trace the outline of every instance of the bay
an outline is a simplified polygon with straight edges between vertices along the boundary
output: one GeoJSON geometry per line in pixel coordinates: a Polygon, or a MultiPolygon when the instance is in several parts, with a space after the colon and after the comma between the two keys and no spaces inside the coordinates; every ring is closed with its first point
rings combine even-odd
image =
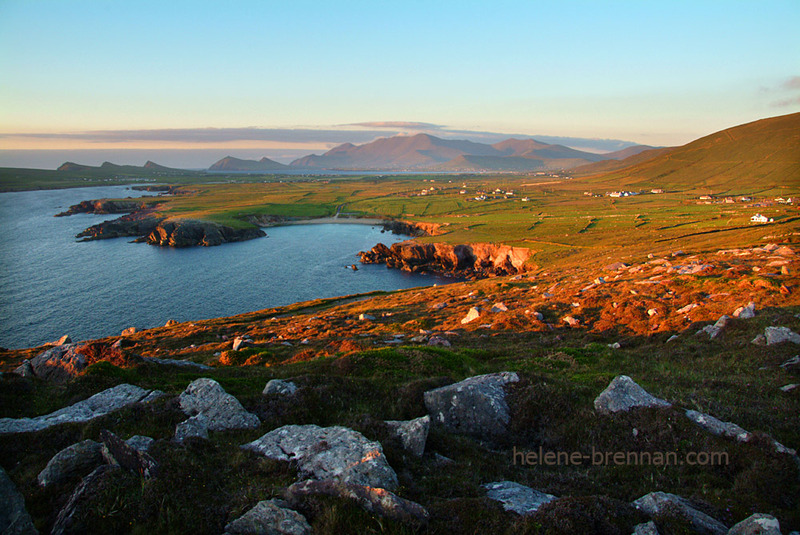
{"type": "Polygon", "coordinates": [[[388,245],[409,237],[380,232],[380,227],[357,224],[311,224],[268,228],[268,237],[218,246],[177,249],[130,243],[130,237],[79,243],[74,236],[86,227],[118,216],[82,214],[65,217],[52,216],[83,200],[148,195],[125,186],[111,186],[58,190],[0,193],[0,346],[8,348],[34,347],[68,334],[75,340],[90,339],[120,334],[126,327],[149,328],[161,326],[168,320],[187,321],[233,315],[313,299],[380,290],[392,290],[452,282],[447,278],[430,275],[411,274],[377,265],[358,264],[357,253],[382,242],[388,245]],[[357,263],[358,272],[348,268],[357,263]]]}

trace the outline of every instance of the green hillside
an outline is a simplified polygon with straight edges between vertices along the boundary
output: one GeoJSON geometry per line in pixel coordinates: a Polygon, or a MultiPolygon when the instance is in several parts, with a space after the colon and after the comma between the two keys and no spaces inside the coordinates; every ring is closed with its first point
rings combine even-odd
{"type": "Polygon", "coordinates": [[[606,174],[587,177],[588,181],[620,187],[642,188],[657,187],[668,189],[706,189],[713,194],[730,194],[764,192],[800,185],[800,113],[760,120],[724,130],[699,139],[688,144],[646,161],[606,174]]]}

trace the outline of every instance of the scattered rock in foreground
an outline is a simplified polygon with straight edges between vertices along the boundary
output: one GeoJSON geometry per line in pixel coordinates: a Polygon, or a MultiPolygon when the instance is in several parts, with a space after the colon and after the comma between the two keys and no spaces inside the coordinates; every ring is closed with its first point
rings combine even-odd
{"type": "Polygon", "coordinates": [[[32,418],[21,418],[17,419],[7,418],[0,419],[0,434],[30,432],[39,431],[58,424],[84,422],[100,417],[129,405],[139,402],[150,402],[158,391],[152,391],[128,384],[121,384],[94,395],[87,399],[49,414],[32,418]]]}
{"type": "Polygon", "coordinates": [[[418,503],[402,498],[383,488],[379,488],[329,479],[323,480],[308,480],[296,483],[287,488],[285,493],[288,500],[293,503],[300,503],[303,497],[311,495],[324,495],[338,497],[351,500],[367,511],[385,518],[418,526],[426,524],[429,519],[429,512],[418,503]]]}
{"type": "Polygon", "coordinates": [[[0,467],[0,533],[11,535],[33,535],[38,534],[32,520],[25,507],[24,497],[17,489],[2,467],[0,467]]]}
{"type": "Polygon", "coordinates": [[[430,415],[406,421],[387,421],[385,422],[394,436],[399,439],[404,449],[416,456],[421,457],[424,452],[430,425],[430,415]]]}
{"type": "Polygon", "coordinates": [[[729,529],[716,519],[694,508],[686,499],[676,495],[659,491],[650,493],[632,502],[634,507],[653,517],[669,517],[689,522],[697,533],[711,535],[725,535],[729,529]]]}
{"type": "Polygon", "coordinates": [[[187,421],[180,423],[176,429],[175,441],[181,442],[189,436],[197,436],[207,438],[207,431],[221,431],[229,429],[250,429],[259,427],[261,423],[257,416],[247,411],[235,397],[229,394],[213,379],[201,378],[190,383],[178,399],[181,410],[190,417],[187,421]],[[187,429],[192,431],[187,434],[187,429]]]}
{"type": "Polygon", "coordinates": [[[380,443],[371,441],[359,433],[348,428],[338,426],[322,428],[316,425],[287,425],[269,432],[253,442],[242,445],[243,449],[253,451],[275,460],[290,461],[296,463],[301,476],[319,480],[332,478],[344,482],[383,488],[391,490],[397,487],[398,482],[396,474],[387,461],[380,443]]]}
{"type": "Polygon", "coordinates": [[[101,450],[101,443],[88,439],[64,448],[51,458],[45,467],[37,476],[38,484],[43,487],[61,483],[75,476],[84,476],[89,473],[104,462],[101,450]]]}
{"type": "Polygon", "coordinates": [[[453,432],[483,437],[492,437],[501,435],[505,432],[510,419],[509,408],[506,401],[506,393],[503,387],[507,384],[520,381],[516,372],[500,372],[471,377],[460,382],[428,391],[424,393],[424,402],[434,422],[453,432]]]}
{"type": "Polygon", "coordinates": [[[544,504],[557,499],[557,497],[511,481],[500,481],[486,484],[482,486],[487,490],[487,497],[491,499],[502,503],[504,509],[521,515],[529,515],[534,513],[544,504]]]}
{"type": "Polygon", "coordinates": [[[657,527],[655,523],[651,521],[637,525],[634,527],[634,531],[632,535],[659,535],[657,527]]]}
{"type": "Polygon", "coordinates": [[[100,434],[100,438],[102,442],[102,456],[108,464],[121,467],[134,472],[146,478],[155,477],[158,467],[156,462],[150,455],[145,452],[135,448],[121,439],[115,434],[107,430],[103,430],[100,434]]]}
{"type": "Polygon", "coordinates": [[[749,442],[753,437],[753,435],[736,424],[729,422],[724,422],[712,416],[692,410],[687,410],[685,413],[690,420],[709,432],[717,436],[722,436],[734,439],[739,442],[749,442]]]}
{"type": "Polygon", "coordinates": [[[772,345],[788,341],[796,344],[800,344],[800,335],[794,332],[790,329],[786,327],[766,327],[764,334],[766,341],[766,345],[772,345]]]}
{"type": "Polygon", "coordinates": [[[258,534],[281,535],[310,535],[313,530],[303,515],[284,506],[280,500],[273,499],[259,502],[242,516],[226,525],[224,535],[247,535],[258,534]]]}
{"type": "Polygon", "coordinates": [[[270,394],[291,395],[297,391],[298,387],[292,382],[278,379],[274,379],[267,382],[262,394],[266,395],[270,394]]]}
{"type": "Polygon", "coordinates": [[[671,407],[670,403],[664,400],[654,397],[646,391],[629,377],[625,375],[621,375],[614,378],[606,389],[598,395],[594,402],[595,409],[602,414],[608,414],[626,411],[636,408],[666,408],[671,407]]]}
{"type": "Polygon", "coordinates": [[[88,475],[82,479],[81,483],[76,487],[66,504],[59,513],[51,532],[52,535],[62,535],[65,533],[79,533],[83,531],[82,526],[78,525],[77,519],[81,517],[81,510],[84,505],[89,502],[109,473],[120,468],[119,467],[107,465],[101,465],[88,475]]]}
{"type": "Polygon", "coordinates": [[[736,524],[728,531],[727,535],[781,535],[779,520],[772,516],[767,514],[756,513],[736,524]]]}

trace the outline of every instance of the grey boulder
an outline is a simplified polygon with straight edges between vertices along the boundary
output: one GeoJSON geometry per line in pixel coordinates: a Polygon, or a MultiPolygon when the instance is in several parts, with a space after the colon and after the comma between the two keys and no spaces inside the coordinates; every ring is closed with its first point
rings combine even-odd
{"type": "Polygon", "coordinates": [[[293,382],[276,379],[268,381],[262,393],[265,395],[271,394],[290,395],[295,393],[298,388],[293,382]]]}
{"type": "Polygon", "coordinates": [[[32,520],[25,507],[24,499],[4,470],[0,466],[0,533],[11,535],[30,535],[38,533],[33,524],[32,520]]]}
{"type": "MultiPolygon", "coordinates": [[[[220,431],[231,429],[251,429],[259,427],[261,422],[257,416],[247,411],[235,397],[229,394],[214,380],[207,378],[201,378],[190,383],[178,399],[180,408],[186,415],[191,417],[189,423],[185,422],[178,425],[194,430],[193,436],[207,435],[207,430],[220,431]],[[201,431],[204,426],[206,431],[201,431]]],[[[179,434],[176,429],[176,440],[180,441],[179,434]]]]}
{"type": "Polygon", "coordinates": [[[225,535],[252,535],[257,534],[280,535],[308,535],[312,533],[312,529],[304,516],[297,512],[287,508],[278,500],[273,499],[259,502],[239,518],[225,525],[225,535]]]}
{"type": "Polygon", "coordinates": [[[404,449],[418,457],[422,456],[424,452],[430,425],[430,416],[427,415],[422,417],[407,421],[387,421],[385,422],[394,437],[400,441],[404,449]]]}
{"type": "Polygon", "coordinates": [[[483,437],[492,437],[502,435],[506,430],[511,417],[506,399],[505,385],[519,381],[519,376],[514,372],[500,372],[471,377],[460,382],[428,391],[424,393],[424,402],[434,422],[453,432],[483,437]]]}
{"type": "Polygon", "coordinates": [[[685,415],[693,422],[712,434],[734,439],[739,442],[749,442],[753,437],[753,435],[736,424],[729,422],[724,422],[712,416],[692,410],[687,410],[685,415]]]}
{"type": "Polygon", "coordinates": [[[594,402],[594,406],[597,411],[603,414],[609,414],[627,411],[636,408],[667,408],[671,406],[669,402],[655,397],[651,395],[629,377],[625,375],[621,375],[614,378],[606,389],[598,395],[594,402]]]}
{"type": "Polygon", "coordinates": [[[523,516],[533,514],[544,504],[557,499],[557,497],[511,481],[500,481],[483,485],[483,488],[487,490],[487,498],[500,502],[505,510],[513,512],[523,516]]]}
{"type": "Polygon", "coordinates": [[[101,450],[101,444],[93,440],[84,440],[61,450],[51,459],[37,477],[38,484],[43,487],[60,483],[75,476],[83,476],[89,473],[104,462],[101,450]]]}
{"type": "Polygon", "coordinates": [[[736,524],[729,530],[727,535],[781,535],[780,526],[779,521],[772,515],[756,513],[736,524]]]}
{"type": "Polygon", "coordinates": [[[659,535],[657,527],[655,523],[651,521],[637,525],[634,527],[634,531],[632,535],[659,535]]]}
{"type": "Polygon", "coordinates": [[[396,474],[387,461],[380,443],[371,441],[358,432],[339,426],[325,428],[314,425],[287,425],[269,432],[253,442],[245,444],[241,448],[261,454],[271,459],[295,462],[302,477],[320,480],[330,478],[345,482],[392,490],[397,487],[398,482],[396,474]]]}
{"type": "Polygon", "coordinates": [[[632,502],[634,507],[653,517],[670,517],[690,523],[695,532],[706,535],[725,535],[728,530],[726,526],[712,517],[694,508],[686,499],[676,495],[659,491],[650,493],[632,502]]]}
{"type": "Polygon", "coordinates": [[[772,345],[788,341],[796,344],[800,344],[800,336],[787,327],[767,327],[765,330],[764,335],[766,339],[766,345],[772,345]]]}

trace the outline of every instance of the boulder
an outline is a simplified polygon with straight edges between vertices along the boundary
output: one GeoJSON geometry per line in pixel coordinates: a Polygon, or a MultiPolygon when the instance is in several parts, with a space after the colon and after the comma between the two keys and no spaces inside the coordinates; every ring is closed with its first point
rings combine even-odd
{"type": "Polygon", "coordinates": [[[237,351],[244,347],[252,345],[252,340],[248,337],[236,337],[233,342],[232,349],[235,351],[237,351]]]}
{"type": "Polygon", "coordinates": [[[111,431],[106,430],[102,430],[100,434],[100,438],[102,442],[102,447],[101,452],[103,457],[108,464],[121,467],[127,470],[132,471],[146,478],[155,477],[158,467],[156,462],[150,455],[145,452],[135,448],[128,444],[111,431]]]}
{"type": "Polygon", "coordinates": [[[428,391],[424,393],[424,402],[434,422],[453,432],[483,437],[493,437],[505,433],[510,417],[504,386],[509,383],[518,382],[520,377],[514,372],[502,372],[471,377],[460,382],[428,391]]]}
{"type": "Polygon", "coordinates": [[[173,439],[176,442],[181,444],[190,438],[205,439],[209,439],[208,428],[205,418],[201,415],[197,415],[186,420],[176,425],[175,433],[173,439]]]}
{"type": "Polygon", "coordinates": [[[696,308],[698,308],[700,305],[693,303],[691,303],[677,310],[676,313],[681,314],[685,314],[696,308]]]}
{"type": "Polygon", "coordinates": [[[195,425],[204,425],[209,431],[220,431],[230,429],[251,429],[259,427],[261,423],[257,416],[246,411],[239,401],[233,396],[229,394],[213,379],[201,378],[191,382],[177,400],[182,411],[189,416],[203,418],[196,418],[195,425]]]}
{"type": "Polygon", "coordinates": [[[165,323],[164,327],[171,327],[178,324],[179,323],[175,320],[171,319],[165,323]]]}
{"type": "Polygon", "coordinates": [[[607,271],[619,271],[624,269],[628,267],[628,264],[626,264],[622,262],[616,262],[603,267],[607,271]]]}
{"type": "Polygon", "coordinates": [[[25,507],[25,502],[23,497],[1,466],[0,468],[0,533],[11,535],[33,535],[38,534],[32,520],[25,507]]]}
{"type": "Polygon", "coordinates": [[[480,308],[476,307],[471,307],[468,312],[466,316],[461,320],[461,324],[467,324],[471,322],[480,317],[480,308]]]}
{"type": "Polygon", "coordinates": [[[700,330],[695,334],[708,334],[711,339],[717,338],[730,323],[731,318],[726,315],[722,315],[713,325],[709,325],[700,330]]]}
{"type": "Polygon", "coordinates": [[[89,473],[104,462],[101,450],[101,444],[93,440],[84,440],[61,450],[49,461],[44,469],[38,474],[37,481],[40,486],[45,487],[55,484],[59,484],[75,476],[84,476],[89,473]]]}
{"type": "Polygon", "coordinates": [[[634,507],[653,517],[670,517],[690,523],[696,533],[708,535],[724,535],[728,531],[725,525],[712,517],[696,509],[685,499],[676,495],[659,491],[650,493],[632,502],[634,507]]]}
{"type": "Polygon", "coordinates": [[[741,319],[750,319],[755,317],[755,303],[751,302],[747,305],[742,307],[738,307],[733,313],[733,317],[741,319]]]}
{"type": "Polygon", "coordinates": [[[501,303],[496,303],[492,306],[491,311],[493,313],[505,312],[509,310],[507,307],[504,303],[500,302],[501,303]]]}
{"type": "Polygon", "coordinates": [[[766,339],[766,344],[771,345],[789,341],[800,345],[800,336],[787,327],[767,327],[765,330],[764,335],[766,339]]]}
{"type": "Polygon", "coordinates": [[[107,361],[118,366],[129,366],[138,362],[138,358],[128,356],[118,349],[101,342],[94,342],[90,343],[58,345],[40,353],[29,361],[25,361],[15,372],[26,377],[34,376],[41,379],[57,383],[63,383],[83,373],[89,365],[102,361],[107,361]]]}
{"type": "Polygon", "coordinates": [[[397,487],[398,482],[396,474],[387,461],[380,443],[371,441],[356,431],[341,426],[327,427],[323,428],[315,425],[287,425],[269,432],[253,442],[242,445],[243,449],[256,452],[274,460],[290,461],[296,464],[302,477],[320,480],[333,478],[344,482],[383,488],[391,490],[397,487]]]}
{"type": "Polygon", "coordinates": [[[621,375],[614,378],[606,389],[598,395],[594,402],[595,409],[602,414],[610,414],[623,411],[627,411],[636,408],[667,408],[671,406],[669,402],[655,397],[649,394],[629,377],[624,375],[621,375]]]}
{"type": "Polygon", "coordinates": [[[399,497],[386,489],[352,483],[348,483],[332,479],[308,480],[296,483],[287,488],[285,493],[287,498],[290,502],[299,504],[305,496],[316,495],[326,495],[351,500],[367,511],[382,517],[419,527],[427,523],[429,515],[426,509],[417,503],[399,497]]]}
{"type": "Polygon", "coordinates": [[[632,535],[659,535],[657,527],[655,523],[651,521],[637,525],[634,527],[634,531],[632,535]]]}
{"type": "Polygon", "coordinates": [[[270,394],[289,395],[294,394],[298,388],[293,382],[278,379],[274,379],[267,382],[262,394],[266,395],[270,394]]]}
{"type": "Polygon", "coordinates": [[[361,313],[358,319],[361,321],[374,321],[375,317],[369,314],[363,313],[361,313]]]}
{"type": "Polygon", "coordinates": [[[73,343],[69,335],[63,335],[63,336],[58,339],[58,340],[51,343],[50,345],[56,345],[56,346],[65,344],[69,344],[73,343]]]}
{"type": "Polygon", "coordinates": [[[580,325],[580,320],[571,316],[567,316],[562,319],[566,323],[571,327],[576,327],[580,325]]]}
{"type": "Polygon", "coordinates": [[[66,533],[78,533],[85,532],[85,527],[79,524],[82,509],[88,504],[111,472],[120,468],[104,464],[98,467],[88,475],[82,479],[80,483],[74,490],[66,504],[59,512],[51,532],[52,535],[62,535],[66,533]]]}
{"type": "Polygon", "coordinates": [[[487,497],[493,500],[501,502],[504,509],[522,515],[529,515],[535,513],[541,505],[557,499],[557,497],[511,481],[500,481],[483,485],[483,488],[487,490],[487,497]]]}
{"type": "Polygon", "coordinates": [[[772,516],[767,514],[756,513],[736,524],[728,531],[727,535],[781,535],[779,520],[772,516]]]}
{"type": "Polygon", "coordinates": [[[159,365],[163,365],[174,366],[204,371],[211,370],[210,366],[188,360],[172,359],[165,359],[154,357],[143,357],[143,361],[159,365]]]}
{"type": "Polygon", "coordinates": [[[130,327],[125,329],[121,332],[121,336],[128,336],[136,333],[137,331],[136,327],[130,327]]]}
{"type": "Polygon", "coordinates": [[[134,449],[145,453],[149,451],[149,450],[155,442],[155,439],[147,436],[138,435],[134,435],[125,441],[127,445],[134,449]]]}
{"type": "Polygon", "coordinates": [[[237,519],[225,525],[225,535],[247,535],[258,534],[281,535],[309,535],[314,532],[304,516],[297,512],[283,506],[281,501],[273,499],[259,502],[251,509],[237,519]]]}
{"type": "Polygon", "coordinates": [[[722,436],[733,439],[739,442],[749,442],[753,437],[753,435],[736,424],[729,422],[724,422],[712,416],[692,410],[687,410],[685,414],[692,421],[707,431],[717,436],[722,436]]]}
{"type": "Polygon", "coordinates": [[[421,457],[424,452],[430,425],[430,416],[428,415],[408,421],[387,421],[385,422],[394,436],[399,439],[404,449],[416,456],[421,457]]]}
{"type": "Polygon", "coordinates": [[[0,418],[0,434],[38,431],[56,425],[66,423],[85,422],[100,417],[129,405],[139,402],[148,402],[156,391],[146,390],[136,386],[127,384],[121,384],[94,395],[87,399],[49,414],[32,418],[0,418]]]}
{"type": "Polygon", "coordinates": [[[439,336],[431,336],[427,343],[428,346],[432,346],[451,347],[451,343],[446,338],[439,336]]]}

